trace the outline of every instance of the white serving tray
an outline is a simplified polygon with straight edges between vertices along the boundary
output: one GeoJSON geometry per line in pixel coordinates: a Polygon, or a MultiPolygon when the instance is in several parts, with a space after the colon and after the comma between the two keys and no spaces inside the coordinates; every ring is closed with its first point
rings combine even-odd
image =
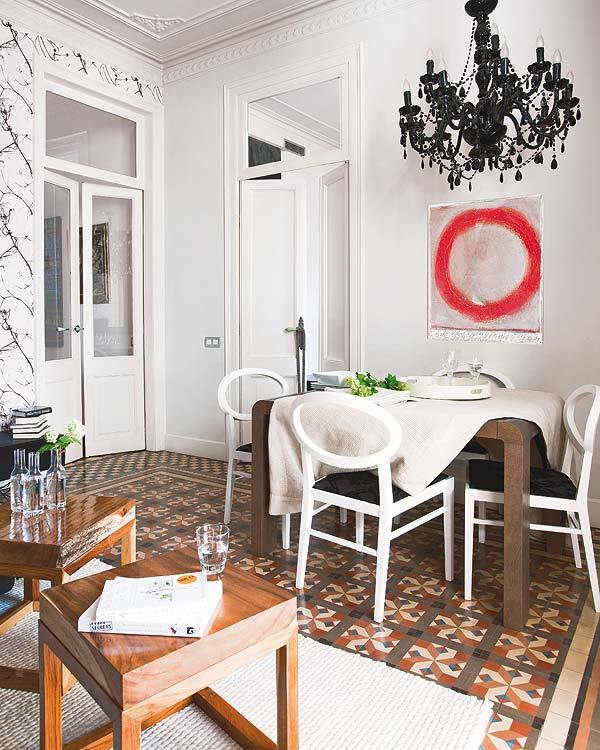
{"type": "Polygon", "coordinates": [[[420,376],[413,378],[407,378],[406,381],[409,386],[412,395],[417,398],[427,399],[448,400],[481,400],[489,398],[492,394],[492,386],[490,381],[480,377],[476,383],[470,378],[454,376],[454,378],[430,376],[420,376]]]}

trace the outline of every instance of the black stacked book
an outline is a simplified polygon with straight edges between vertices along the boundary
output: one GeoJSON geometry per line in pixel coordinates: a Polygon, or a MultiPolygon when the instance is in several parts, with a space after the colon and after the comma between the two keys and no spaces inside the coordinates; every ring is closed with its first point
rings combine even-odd
{"type": "Polygon", "coordinates": [[[34,405],[18,409],[11,409],[13,420],[12,430],[14,439],[37,439],[43,437],[49,428],[46,415],[52,412],[51,407],[34,405]]]}

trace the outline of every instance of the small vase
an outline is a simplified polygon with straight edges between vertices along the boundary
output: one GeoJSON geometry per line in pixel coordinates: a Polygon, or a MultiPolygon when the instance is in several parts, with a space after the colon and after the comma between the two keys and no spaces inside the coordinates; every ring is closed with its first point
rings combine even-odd
{"type": "Polygon", "coordinates": [[[28,464],[28,470],[23,479],[23,517],[31,517],[43,513],[44,507],[44,477],[40,470],[39,454],[36,452],[29,453],[28,464]]]}
{"type": "Polygon", "coordinates": [[[25,449],[16,449],[14,452],[14,466],[10,478],[10,493],[11,511],[14,513],[21,513],[23,506],[23,478],[27,471],[25,463],[25,449]]]}
{"type": "Polygon", "coordinates": [[[46,507],[49,509],[63,510],[66,506],[66,501],[67,497],[66,490],[66,470],[62,462],[62,451],[58,450],[51,450],[51,463],[46,475],[46,507]]]}

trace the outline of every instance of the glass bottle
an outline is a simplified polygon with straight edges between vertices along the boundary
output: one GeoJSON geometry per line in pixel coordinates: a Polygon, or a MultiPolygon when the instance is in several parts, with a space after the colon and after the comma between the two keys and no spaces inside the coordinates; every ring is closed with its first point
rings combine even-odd
{"type": "Polygon", "coordinates": [[[11,512],[18,513],[22,511],[23,503],[23,479],[26,472],[25,459],[25,449],[14,449],[14,466],[10,476],[10,488],[11,512]]]}
{"type": "Polygon", "coordinates": [[[36,452],[30,452],[28,458],[28,470],[23,479],[23,513],[24,517],[31,517],[43,513],[44,507],[44,477],[40,470],[40,455],[36,452]]]}
{"type": "Polygon", "coordinates": [[[66,507],[66,471],[62,461],[62,451],[58,450],[52,450],[50,466],[46,474],[45,493],[46,500],[45,503],[47,508],[62,510],[66,507]]]}

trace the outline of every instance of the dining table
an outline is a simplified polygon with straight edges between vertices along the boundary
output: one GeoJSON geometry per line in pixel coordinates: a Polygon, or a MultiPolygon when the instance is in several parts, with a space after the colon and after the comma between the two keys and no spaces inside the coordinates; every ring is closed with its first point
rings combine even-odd
{"type": "MultiPolygon", "coordinates": [[[[443,426],[451,424],[459,428],[464,415],[463,435],[472,430],[463,445],[471,438],[497,441],[502,448],[504,467],[504,563],[503,622],[505,627],[520,631],[524,629],[529,613],[530,566],[530,466],[547,464],[551,452],[551,462],[556,463],[562,440],[562,400],[553,394],[541,394],[535,391],[521,391],[520,394],[492,397],[484,407],[484,401],[459,403],[438,402],[438,407],[431,401],[419,409],[418,404],[403,410],[400,405],[393,411],[401,425],[406,420],[405,428],[412,428],[415,415],[430,414],[432,471],[438,473],[433,458],[446,459],[445,455],[436,453],[436,441],[442,440],[443,426]],[[433,429],[438,410],[440,429],[433,429]],[[526,408],[532,400],[538,408],[526,408]]],[[[279,516],[286,510],[279,507],[273,495],[272,483],[279,482],[282,462],[290,473],[298,472],[297,459],[282,460],[281,445],[286,439],[283,427],[296,394],[276,398],[259,400],[252,408],[252,520],[251,542],[253,555],[265,557],[278,547],[279,516]],[[277,473],[270,461],[278,462],[277,473]]],[[[563,546],[562,535],[548,534],[545,550],[552,554],[561,554],[563,546]]],[[[405,475],[398,473],[400,480],[410,481],[410,456],[406,456],[405,475]]],[[[556,511],[544,511],[544,522],[556,522],[556,511]]],[[[421,474],[428,463],[421,460],[421,474]]],[[[296,503],[302,502],[300,492],[296,503]]]]}

